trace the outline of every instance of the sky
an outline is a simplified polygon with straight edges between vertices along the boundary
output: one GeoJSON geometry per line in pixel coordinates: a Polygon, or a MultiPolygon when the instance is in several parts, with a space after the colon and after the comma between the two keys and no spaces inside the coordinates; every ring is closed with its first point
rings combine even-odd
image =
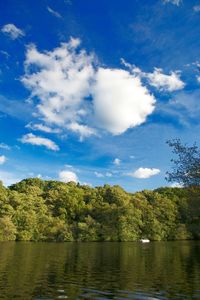
{"type": "Polygon", "coordinates": [[[93,186],[108,184],[113,185],[120,185],[128,191],[132,192],[145,189],[154,189],[161,186],[172,186],[165,179],[167,170],[170,172],[172,153],[165,141],[179,137],[182,142],[190,145],[194,143],[200,144],[199,125],[200,109],[200,0],[194,0],[80,0],[0,0],[0,178],[6,186],[29,177],[37,177],[47,180],[75,181],[93,186]]]}

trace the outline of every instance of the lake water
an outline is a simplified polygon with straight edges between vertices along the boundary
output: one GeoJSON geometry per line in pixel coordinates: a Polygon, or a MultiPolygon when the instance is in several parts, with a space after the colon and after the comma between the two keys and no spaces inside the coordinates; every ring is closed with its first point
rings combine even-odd
{"type": "Polygon", "coordinates": [[[4,242],[0,243],[0,299],[12,300],[13,299],[33,299],[37,300],[50,299],[149,299],[200,299],[200,242],[196,241],[184,241],[182,242],[154,242],[147,244],[133,243],[44,243],[4,242]]]}

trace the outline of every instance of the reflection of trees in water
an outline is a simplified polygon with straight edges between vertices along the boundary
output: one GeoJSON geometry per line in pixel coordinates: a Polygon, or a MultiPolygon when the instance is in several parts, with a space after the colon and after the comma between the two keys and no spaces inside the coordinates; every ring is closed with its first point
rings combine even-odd
{"type": "Polygon", "coordinates": [[[57,290],[62,289],[66,291],[70,299],[75,299],[80,293],[80,288],[85,287],[93,289],[98,289],[102,291],[111,290],[125,290],[134,291],[141,290],[146,291],[167,290],[172,297],[176,293],[186,293],[190,294],[199,289],[200,263],[199,253],[200,247],[199,242],[157,242],[146,245],[135,243],[59,243],[55,244],[47,243],[0,243],[0,285],[1,295],[4,295],[5,299],[12,299],[16,295],[20,295],[22,299],[32,299],[33,296],[57,296],[57,290]]]}

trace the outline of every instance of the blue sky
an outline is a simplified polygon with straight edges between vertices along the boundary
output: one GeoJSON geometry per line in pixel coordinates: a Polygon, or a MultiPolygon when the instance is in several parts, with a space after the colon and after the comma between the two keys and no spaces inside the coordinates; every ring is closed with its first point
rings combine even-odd
{"type": "Polygon", "coordinates": [[[170,169],[171,152],[166,143],[166,139],[179,138],[184,142],[191,144],[195,142],[200,143],[199,130],[200,107],[199,103],[200,95],[200,0],[137,0],[133,1],[125,0],[96,1],[90,0],[46,0],[42,1],[2,0],[0,5],[0,179],[8,185],[27,177],[37,177],[67,181],[74,180],[94,186],[105,184],[119,184],[129,191],[148,189],[169,185],[165,180],[165,172],[170,169]]]}

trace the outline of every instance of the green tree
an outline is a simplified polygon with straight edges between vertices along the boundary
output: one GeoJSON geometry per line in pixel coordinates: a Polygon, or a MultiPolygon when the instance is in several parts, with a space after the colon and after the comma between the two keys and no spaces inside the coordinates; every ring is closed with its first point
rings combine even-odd
{"type": "Polygon", "coordinates": [[[154,191],[145,191],[134,193],[128,193],[119,186],[114,186],[106,185],[102,187],[93,188],[73,183],[64,183],[56,181],[46,181],[39,179],[29,178],[7,188],[0,184],[0,240],[50,241],[134,241],[145,237],[154,240],[189,239],[200,239],[200,223],[199,219],[200,197],[200,190],[198,186],[192,186],[181,188],[172,188],[168,187],[160,188],[154,191]]]}
{"type": "Polygon", "coordinates": [[[16,239],[16,235],[17,231],[16,228],[11,219],[9,216],[5,216],[1,218],[0,219],[0,241],[14,241],[16,239]]]}
{"type": "Polygon", "coordinates": [[[171,172],[167,172],[167,180],[171,182],[176,182],[181,184],[185,186],[199,186],[200,184],[200,151],[195,143],[192,147],[190,147],[186,145],[183,145],[179,139],[174,139],[176,140],[171,140],[167,142],[170,147],[172,148],[172,152],[176,155],[177,155],[177,158],[171,160],[174,164],[171,172]]]}

